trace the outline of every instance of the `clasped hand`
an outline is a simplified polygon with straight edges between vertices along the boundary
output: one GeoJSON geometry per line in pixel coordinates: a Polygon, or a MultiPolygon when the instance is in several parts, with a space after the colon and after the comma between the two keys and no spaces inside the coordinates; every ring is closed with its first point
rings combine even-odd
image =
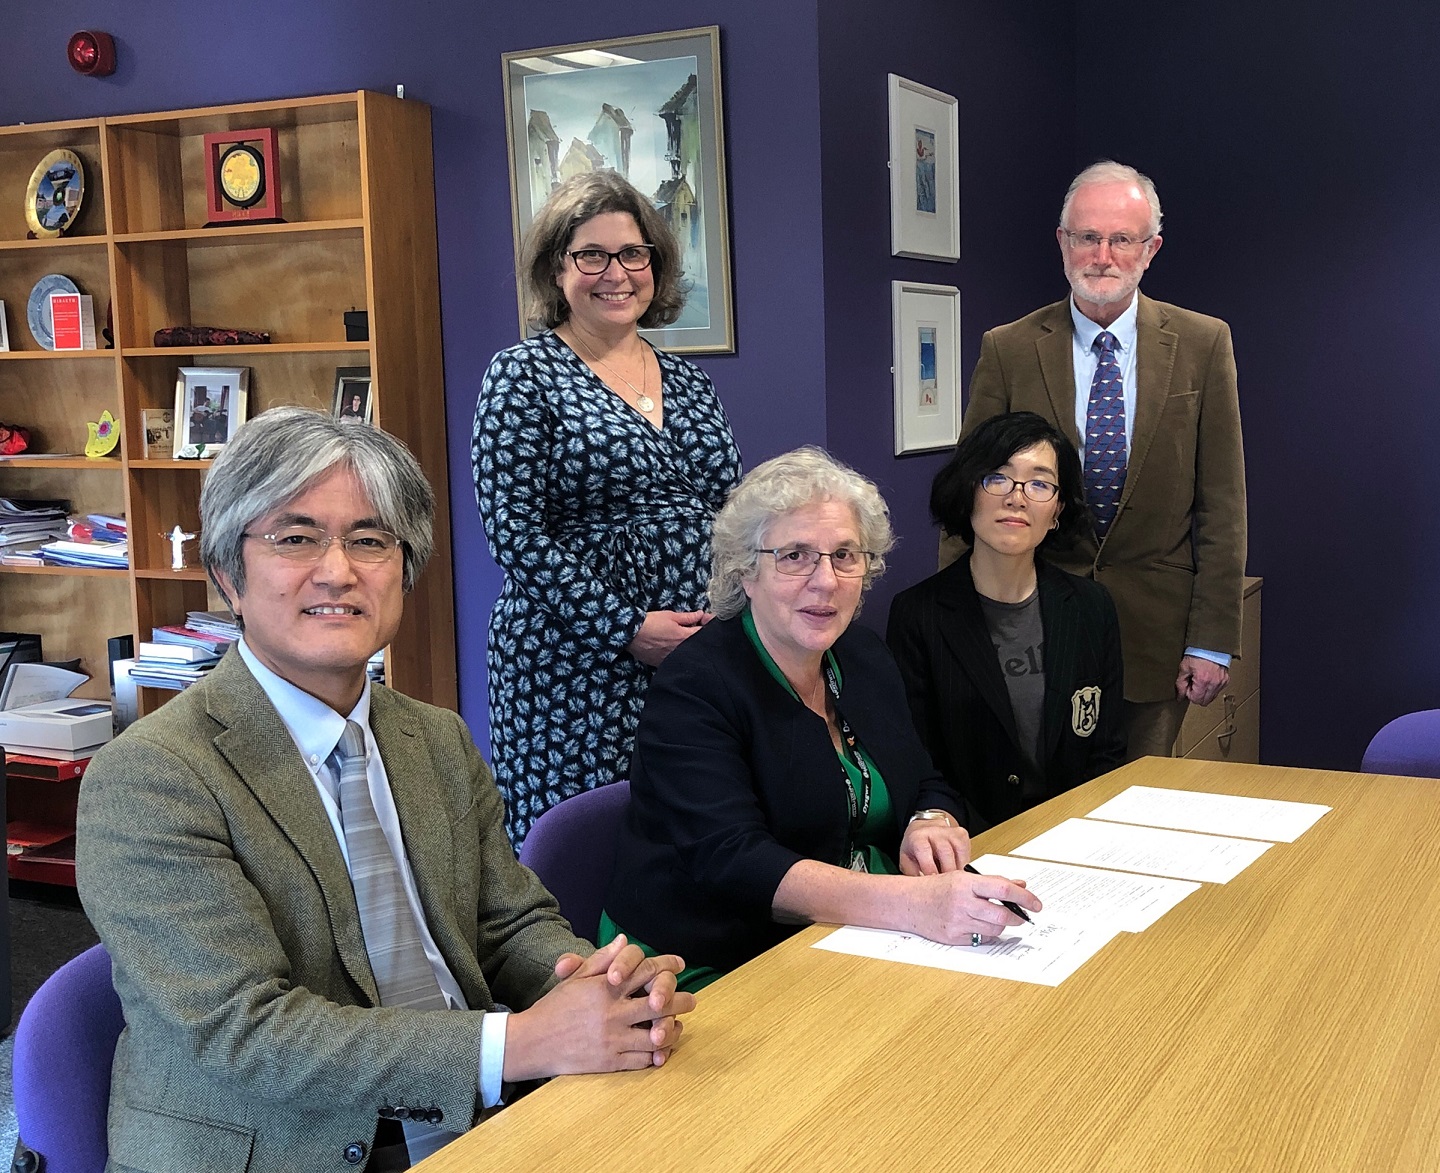
{"type": "Polygon", "coordinates": [[[625,649],[631,656],[652,667],[656,667],[682,642],[701,628],[714,616],[704,611],[681,612],[662,610],[647,612],[639,630],[625,649]]]}
{"type": "Polygon", "coordinates": [[[637,1069],[665,1063],[684,1029],[677,1017],[695,1008],[695,995],[676,991],[675,976],[685,966],[680,956],[664,955],[648,958],[622,935],[586,959],[570,952],[558,958],[554,971],[562,980],[528,1010],[511,1014],[506,1027],[504,1078],[511,1082],[557,1075],[637,1069]]]}

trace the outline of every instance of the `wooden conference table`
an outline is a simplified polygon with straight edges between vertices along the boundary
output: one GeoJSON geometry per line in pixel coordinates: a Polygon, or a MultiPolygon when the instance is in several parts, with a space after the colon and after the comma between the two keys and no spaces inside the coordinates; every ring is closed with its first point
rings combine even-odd
{"type": "Polygon", "coordinates": [[[1068,817],[1084,814],[1132,783],[1322,803],[1335,808],[1293,844],[1278,844],[1226,885],[1206,884],[1144,933],[1119,935],[1060,986],[1052,988],[834,954],[808,947],[831,928],[812,926],[704,991],[671,1063],[645,1072],[555,1079],[418,1166],[424,1173],[573,1167],[673,1170],[1414,1170],[1440,1166],[1440,781],[1151,758],[1111,773],[977,837],[974,852],[1005,852],[1068,817]]]}

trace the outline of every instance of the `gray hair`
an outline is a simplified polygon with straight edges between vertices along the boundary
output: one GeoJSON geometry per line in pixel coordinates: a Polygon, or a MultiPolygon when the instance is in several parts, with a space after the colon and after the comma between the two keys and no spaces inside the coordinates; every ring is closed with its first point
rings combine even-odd
{"type": "Polygon", "coordinates": [[[885,569],[884,556],[895,544],[887,506],[874,484],[817,446],[806,446],[759,464],[734,488],[715,519],[712,537],[712,574],[709,586],[709,605],[717,618],[730,618],[742,612],[747,600],[742,581],[755,578],[759,556],[755,551],[768,545],[767,535],[774,523],[789,513],[815,503],[834,501],[848,506],[856,516],[860,546],[874,554],[862,589],[866,590],[885,569]]]}
{"type": "Polygon", "coordinates": [[[568,320],[571,308],[555,282],[566,260],[565,253],[578,228],[598,215],[618,212],[633,216],[646,243],[652,244],[651,265],[655,288],[653,298],[637,325],[645,329],[666,326],[677,320],[685,303],[680,247],[669,223],[648,199],[616,171],[604,169],[577,174],[556,187],[531,222],[522,249],[518,275],[522,284],[527,320],[534,326],[553,328],[568,320]]]}
{"type": "Polygon", "coordinates": [[[200,561],[218,588],[216,572],[223,572],[242,596],[245,589],[243,543],[246,530],[253,523],[299,497],[317,481],[339,467],[353,472],[375,510],[377,523],[400,538],[403,557],[402,587],[410,591],[433,551],[434,494],[418,462],[400,440],[377,428],[354,419],[337,420],[319,411],[289,406],[272,408],[243,424],[215,460],[200,496],[200,561]]]}
{"type": "Polygon", "coordinates": [[[1068,215],[1075,194],[1081,187],[1101,183],[1120,182],[1133,183],[1139,187],[1150,209],[1149,233],[1158,235],[1161,231],[1162,219],[1161,205],[1155,185],[1151,179],[1133,167],[1109,159],[1098,161],[1081,171],[1070,184],[1063,201],[1060,217],[1060,227],[1066,228],[1068,215]]]}

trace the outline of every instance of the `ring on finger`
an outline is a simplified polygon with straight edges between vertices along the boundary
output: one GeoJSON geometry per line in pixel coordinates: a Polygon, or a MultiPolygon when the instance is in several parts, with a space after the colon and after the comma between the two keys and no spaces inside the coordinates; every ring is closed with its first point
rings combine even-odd
{"type": "Polygon", "coordinates": [[[979,933],[972,933],[970,943],[972,947],[979,947],[982,942],[982,935],[979,933]]]}

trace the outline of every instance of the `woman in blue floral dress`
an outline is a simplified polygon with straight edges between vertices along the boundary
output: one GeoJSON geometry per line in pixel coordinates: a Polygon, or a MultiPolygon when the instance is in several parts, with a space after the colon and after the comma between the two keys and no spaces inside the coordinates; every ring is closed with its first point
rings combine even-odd
{"type": "Polygon", "coordinates": [[[507,830],[517,847],[539,814],[576,792],[627,777],[634,733],[654,666],[705,621],[711,519],[740,475],[740,458],[726,417],[708,377],[688,361],[653,350],[637,331],[674,322],[683,304],[679,248],[666,222],[641,194],[613,171],[577,175],[556,190],[530,226],[521,267],[532,320],[550,331],[497,354],[485,376],[477,407],[472,449],[477,501],[492,555],[505,572],[504,586],[490,617],[487,654],[493,768],[507,803],[507,830]]]}

